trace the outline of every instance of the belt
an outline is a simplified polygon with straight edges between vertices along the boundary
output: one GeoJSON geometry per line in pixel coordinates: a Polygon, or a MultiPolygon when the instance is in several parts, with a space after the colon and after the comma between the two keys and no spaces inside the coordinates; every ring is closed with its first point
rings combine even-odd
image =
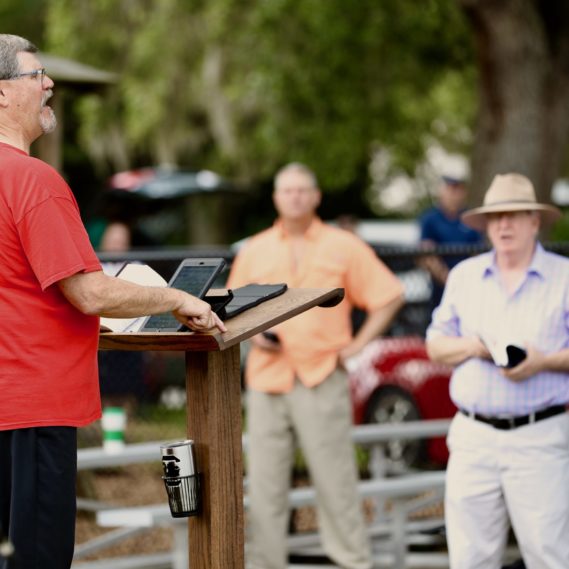
{"type": "Polygon", "coordinates": [[[534,423],[543,419],[549,418],[557,415],[566,412],[566,407],[562,405],[555,405],[527,415],[507,417],[491,417],[479,414],[462,409],[459,409],[461,413],[472,419],[488,424],[497,429],[504,430],[509,430],[526,425],[534,423]]]}

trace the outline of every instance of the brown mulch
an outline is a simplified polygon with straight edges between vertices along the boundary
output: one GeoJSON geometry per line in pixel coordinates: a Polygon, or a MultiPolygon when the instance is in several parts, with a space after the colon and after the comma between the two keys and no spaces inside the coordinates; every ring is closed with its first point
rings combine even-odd
{"type": "MultiPolygon", "coordinates": [[[[121,507],[167,503],[166,493],[161,478],[162,471],[159,464],[143,464],[103,470],[84,472],[80,474],[78,493],[80,497],[86,497],[121,507]]],[[[171,549],[173,542],[172,530],[168,528],[153,528],[141,534],[131,537],[101,551],[82,558],[78,561],[88,561],[111,557],[129,555],[140,555],[167,551],[171,549]]],[[[95,514],[79,512],[76,527],[76,544],[81,544],[113,530],[115,528],[102,528],[96,524],[95,514]]],[[[292,525],[295,532],[308,532],[317,530],[317,520],[315,507],[306,506],[293,511],[292,525]]],[[[442,504],[437,505],[419,511],[414,517],[442,516],[442,504]]],[[[372,500],[365,500],[364,511],[368,522],[374,518],[376,503],[372,500]]],[[[300,479],[295,482],[295,486],[305,486],[309,481],[300,479]]],[[[386,501],[386,511],[391,505],[386,501]]]]}
{"type": "MultiPolygon", "coordinates": [[[[161,469],[159,465],[130,465],[116,469],[109,469],[81,474],[78,492],[80,496],[99,500],[119,507],[149,505],[167,501],[165,491],[161,477],[161,469]],[[90,491],[87,496],[81,491],[83,486],[89,487],[90,491]],[[89,480],[83,484],[81,477],[85,477],[89,480]]],[[[141,534],[126,539],[117,544],[85,557],[81,557],[80,561],[88,561],[111,557],[127,555],[139,555],[167,551],[171,549],[173,542],[172,529],[164,528],[153,528],[141,534]]],[[[79,512],[76,527],[76,544],[81,544],[115,529],[113,528],[102,528],[96,524],[95,514],[79,512]]]]}

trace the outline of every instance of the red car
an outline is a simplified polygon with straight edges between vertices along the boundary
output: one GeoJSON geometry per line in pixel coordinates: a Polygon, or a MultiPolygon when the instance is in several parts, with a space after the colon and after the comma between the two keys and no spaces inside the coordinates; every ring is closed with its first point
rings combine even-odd
{"type": "MultiPolygon", "coordinates": [[[[357,366],[350,374],[350,384],[355,424],[372,423],[394,423],[414,420],[451,418],[457,410],[449,397],[449,384],[451,369],[447,366],[430,361],[427,355],[424,340],[418,335],[377,339],[370,343],[358,357],[357,366]]],[[[384,451],[391,470],[402,470],[425,463],[445,465],[449,457],[444,436],[425,440],[393,440],[386,444],[384,451]]]]}

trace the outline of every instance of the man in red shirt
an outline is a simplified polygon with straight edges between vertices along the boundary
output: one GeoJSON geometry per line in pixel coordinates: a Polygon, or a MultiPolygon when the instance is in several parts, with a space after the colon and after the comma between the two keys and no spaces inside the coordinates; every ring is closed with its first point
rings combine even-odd
{"type": "Polygon", "coordinates": [[[325,552],[343,569],[370,569],[372,564],[357,487],[357,474],[351,437],[351,410],[345,364],[379,334],[385,331],[402,304],[402,284],[365,243],[351,233],[325,224],[315,215],[321,196],[315,175],[303,164],[289,164],[276,175],[273,199],[279,217],[274,226],[251,238],[234,262],[227,286],[286,282],[289,286],[306,288],[341,287],[345,289],[345,299],[335,308],[315,308],[274,327],[273,336],[254,336],[247,364],[249,450],[248,463],[250,505],[249,512],[251,548],[251,569],[285,569],[287,565],[286,547],[287,499],[295,442],[301,445],[317,494],[319,527],[325,552]],[[356,335],[352,337],[351,314],[354,305],[366,311],[368,316],[356,335]]]}
{"type": "Polygon", "coordinates": [[[57,122],[48,102],[54,85],[36,57],[37,48],[19,36],[0,34],[0,236],[0,320],[3,330],[0,339],[0,532],[8,534],[15,548],[14,557],[0,562],[1,569],[69,569],[73,555],[75,519],[76,429],[99,418],[101,413],[97,368],[99,316],[130,317],[172,311],[178,320],[194,330],[226,329],[207,303],[176,289],[143,287],[105,275],[87,237],[73,194],[59,174],[48,165],[28,155],[31,143],[44,133],[53,131],[57,122]]]}

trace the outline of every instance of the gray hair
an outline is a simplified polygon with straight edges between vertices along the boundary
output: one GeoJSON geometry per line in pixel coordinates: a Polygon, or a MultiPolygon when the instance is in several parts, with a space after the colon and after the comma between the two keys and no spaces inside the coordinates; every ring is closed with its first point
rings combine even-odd
{"type": "Polygon", "coordinates": [[[35,53],[39,51],[36,46],[26,39],[19,36],[7,34],[0,34],[0,79],[9,79],[13,78],[20,72],[19,63],[16,55],[21,52],[35,53]]]}
{"type": "Polygon", "coordinates": [[[283,167],[276,173],[274,181],[274,187],[276,188],[282,176],[290,172],[296,172],[300,173],[304,175],[309,179],[312,186],[316,189],[318,188],[318,183],[316,175],[310,168],[303,164],[299,162],[293,162],[288,164],[283,167]]]}

